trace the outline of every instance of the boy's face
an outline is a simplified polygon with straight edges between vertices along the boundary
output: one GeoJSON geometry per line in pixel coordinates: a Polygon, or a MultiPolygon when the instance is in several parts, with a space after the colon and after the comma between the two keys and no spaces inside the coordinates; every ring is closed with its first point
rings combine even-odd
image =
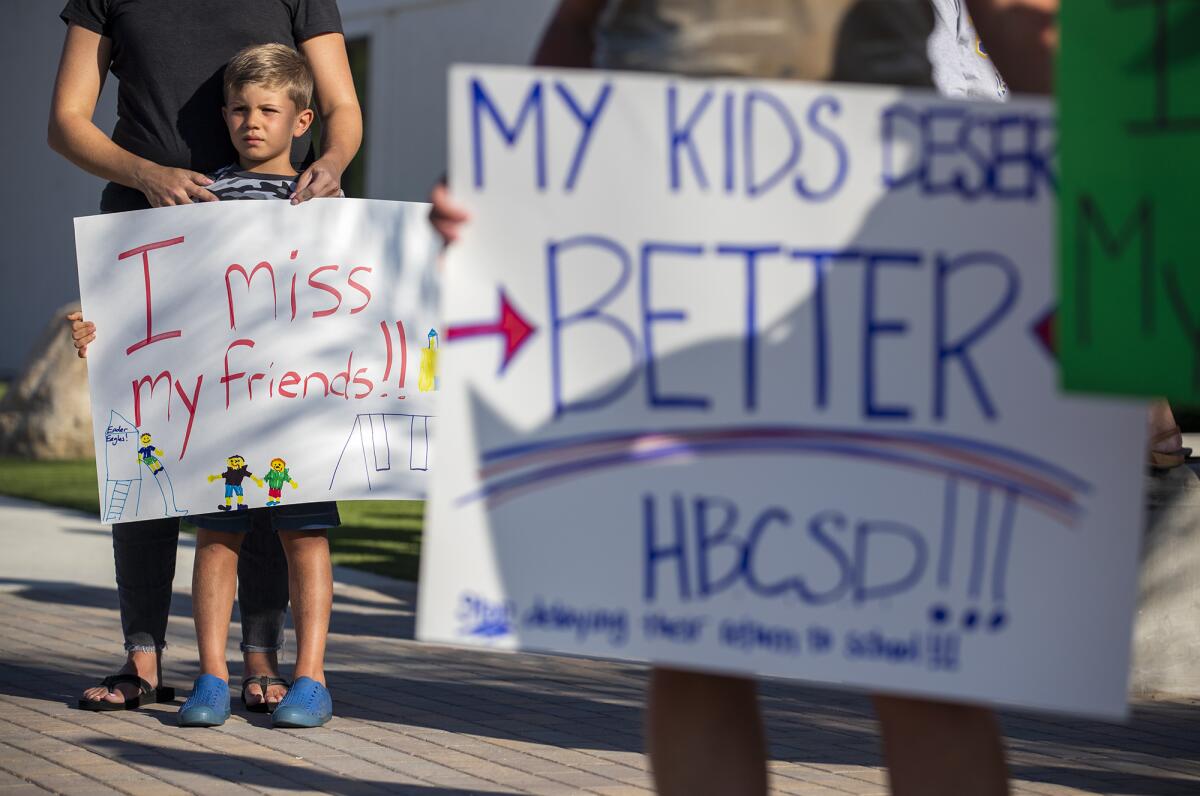
{"type": "Polygon", "coordinates": [[[146,445],[150,444],[152,439],[150,434],[145,433],[140,436],[140,441],[142,445],[146,445]]]}
{"type": "Polygon", "coordinates": [[[240,469],[245,466],[245,462],[243,458],[239,456],[234,456],[227,459],[228,467],[234,470],[240,469]]]}
{"type": "Polygon", "coordinates": [[[260,163],[264,163],[289,152],[293,138],[302,135],[312,123],[314,113],[308,109],[298,109],[284,88],[268,88],[259,84],[247,84],[229,93],[223,113],[233,144],[243,160],[260,163]]]}

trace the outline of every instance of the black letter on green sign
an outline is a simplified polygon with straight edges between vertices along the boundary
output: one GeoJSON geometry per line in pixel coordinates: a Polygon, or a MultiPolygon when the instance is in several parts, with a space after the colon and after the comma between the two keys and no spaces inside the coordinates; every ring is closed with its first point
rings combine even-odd
{"type": "MultiPolygon", "coordinates": [[[[1169,50],[1170,32],[1169,6],[1172,0],[1113,0],[1118,8],[1140,6],[1153,3],[1155,7],[1155,34],[1148,56],[1154,71],[1155,85],[1155,105],[1153,120],[1130,122],[1129,129],[1132,134],[1139,135],[1173,132],[1200,131],[1200,116],[1171,118],[1170,91],[1171,63],[1169,50]]],[[[1187,24],[1199,20],[1194,15],[1176,28],[1196,36],[1195,24],[1187,24]]]]}
{"type": "Polygon", "coordinates": [[[1114,236],[1091,195],[1082,194],[1079,199],[1076,229],[1077,259],[1075,294],[1077,310],[1076,317],[1076,337],[1080,344],[1091,344],[1091,281],[1092,265],[1091,246],[1092,232],[1109,259],[1116,259],[1138,236],[1141,240],[1140,272],[1141,292],[1141,326],[1144,334],[1152,334],[1155,328],[1154,275],[1154,207],[1148,198],[1143,198],[1114,236]]]}

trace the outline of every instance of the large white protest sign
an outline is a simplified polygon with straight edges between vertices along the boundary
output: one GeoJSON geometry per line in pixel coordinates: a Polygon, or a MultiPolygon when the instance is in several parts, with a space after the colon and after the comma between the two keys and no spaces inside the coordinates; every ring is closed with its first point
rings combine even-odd
{"type": "Polygon", "coordinates": [[[336,499],[381,499],[422,496],[430,468],[438,342],[433,242],[425,205],[361,200],[318,200],[293,207],[285,201],[229,201],[75,219],[82,307],[98,330],[88,358],[102,520],[112,522],[336,499]]]}
{"type": "Polygon", "coordinates": [[[445,390],[421,583],[419,634],[426,640],[609,657],[1110,716],[1123,713],[1140,530],[1144,411],[1136,404],[1060,396],[1051,342],[1054,127],[1049,103],[953,104],[923,92],[787,83],[692,81],[661,76],[460,67],[451,74],[452,191],[473,216],[444,266],[445,390]]]}

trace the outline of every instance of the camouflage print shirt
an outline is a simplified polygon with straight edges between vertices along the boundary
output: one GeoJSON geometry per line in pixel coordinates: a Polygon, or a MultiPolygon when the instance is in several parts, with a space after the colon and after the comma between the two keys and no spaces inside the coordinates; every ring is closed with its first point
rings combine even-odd
{"type": "Polygon", "coordinates": [[[776,79],[825,80],[917,86],[933,85],[926,45],[935,21],[930,0],[608,0],[597,34],[595,67],[660,72],[703,77],[731,76],[776,79]]]}
{"type": "Polygon", "coordinates": [[[206,188],[221,200],[262,199],[288,199],[294,189],[296,177],[290,176],[257,173],[241,170],[238,164],[230,164],[209,175],[214,182],[206,188]]]}

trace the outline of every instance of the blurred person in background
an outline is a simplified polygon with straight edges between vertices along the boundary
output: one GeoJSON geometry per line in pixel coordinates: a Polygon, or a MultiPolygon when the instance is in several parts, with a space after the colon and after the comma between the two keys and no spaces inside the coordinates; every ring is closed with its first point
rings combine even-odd
{"type": "MultiPolygon", "coordinates": [[[[562,0],[544,33],[534,61],[539,66],[648,71],[700,77],[819,80],[925,87],[939,86],[950,95],[999,98],[1008,91],[1045,94],[1051,91],[1057,0],[562,0]],[[979,64],[967,57],[967,48],[979,47],[979,64]]],[[[647,700],[647,743],[656,789],[666,796],[709,794],[760,796],[767,793],[767,747],[755,680],[658,667],[652,670],[647,700]]],[[[1009,792],[1004,747],[997,719],[991,709],[922,699],[874,695],[891,787],[899,796],[998,796],[1009,792]]],[[[469,216],[441,184],[433,188],[431,221],[447,243],[453,242],[469,216]]]]}

